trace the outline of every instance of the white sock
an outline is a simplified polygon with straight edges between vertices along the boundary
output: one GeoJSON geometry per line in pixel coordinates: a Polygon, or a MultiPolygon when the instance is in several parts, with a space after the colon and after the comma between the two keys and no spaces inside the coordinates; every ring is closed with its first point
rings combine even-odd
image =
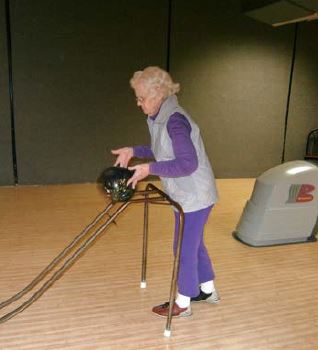
{"type": "Polygon", "coordinates": [[[200,288],[204,293],[209,294],[215,291],[214,281],[213,280],[205,282],[200,285],[200,288]]]}
{"type": "Polygon", "coordinates": [[[190,297],[186,296],[183,295],[178,293],[177,296],[176,301],[177,305],[181,308],[186,308],[190,306],[190,297]]]}

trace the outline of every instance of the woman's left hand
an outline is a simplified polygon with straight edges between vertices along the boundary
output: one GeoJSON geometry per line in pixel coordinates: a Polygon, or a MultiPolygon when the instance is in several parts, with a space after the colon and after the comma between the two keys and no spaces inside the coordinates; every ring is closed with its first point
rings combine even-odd
{"type": "Polygon", "coordinates": [[[135,171],[133,176],[127,181],[127,186],[130,184],[132,184],[132,188],[135,188],[137,182],[145,178],[149,175],[150,170],[149,169],[149,164],[145,164],[142,164],[127,168],[130,170],[134,170],[135,171]]]}

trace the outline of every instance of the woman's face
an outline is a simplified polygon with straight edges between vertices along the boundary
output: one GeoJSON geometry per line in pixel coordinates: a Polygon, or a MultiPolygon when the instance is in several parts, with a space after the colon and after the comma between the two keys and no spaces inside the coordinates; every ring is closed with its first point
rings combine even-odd
{"type": "Polygon", "coordinates": [[[163,97],[161,93],[159,93],[155,94],[155,95],[141,83],[140,83],[135,86],[135,92],[137,104],[137,106],[141,108],[144,114],[148,116],[152,116],[157,114],[163,101],[163,97]]]}

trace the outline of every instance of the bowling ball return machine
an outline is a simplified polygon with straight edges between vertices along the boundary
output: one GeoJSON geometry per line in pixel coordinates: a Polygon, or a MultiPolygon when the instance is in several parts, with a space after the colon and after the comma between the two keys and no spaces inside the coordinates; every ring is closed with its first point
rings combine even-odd
{"type": "Polygon", "coordinates": [[[177,280],[184,223],[184,214],[180,205],[174,201],[166,194],[151,183],[147,184],[146,190],[136,191],[127,185],[127,181],[134,173],[126,168],[115,167],[111,167],[104,170],[97,181],[106,193],[109,201],[105,209],[100,212],[73,240],[70,244],[66,247],[22,290],[6,300],[0,303],[0,309],[3,309],[21,298],[36,287],[39,283],[43,281],[42,286],[37,289],[32,296],[13,310],[0,317],[0,324],[8,321],[29,307],[45,293],[81,256],[86,251],[91,247],[93,243],[106,229],[110,224],[115,223],[115,219],[121,215],[129,205],[136,203],[144,203],[143,247],[142,252],[142,264],[140,288],[146,288],[147,249],[148,245],[148,212],[150,204],[170,205],[180,213],[180,221],[176,253],[174,259],[170,290],[169,305],[169,311],[163,336],[170,337],[171,333],[172,310],[175,298],[177,284],[177,280]],[[47,275],[52,272],[51,278],[47,275]]]}
{"type": "Polygon", "coordinates": [[[244,208],[242,215],[233,234],[236,239],[248,245],[255,247],[260,247],[294,243],[315,242],[318,229],[318,163],[299,160],[284,163],[266,171],[260,176],[256,180],[251,197],[247,202],[244,208]]]}

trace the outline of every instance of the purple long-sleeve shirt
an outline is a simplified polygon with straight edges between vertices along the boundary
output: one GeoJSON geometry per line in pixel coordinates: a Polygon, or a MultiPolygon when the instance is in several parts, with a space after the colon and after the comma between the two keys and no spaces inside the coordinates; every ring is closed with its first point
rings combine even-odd
{"type": "MultiPolygon", "coordinates": [[[[198,165],[198,161],[196,151],[191,139],[191,126],[185,116],[179,113],[175,113],[170,116],[167,125],[167,130],[171,139],[173,151],[175,158],[171,160],[163,161],[157,161],[150,163],[150,174],[165,177],[180,177],[189,175],[197,169],[198,165]]],[[[133,147],[135,157],[142,158],[154,158],[154,155],[149,145],[145,145],[141,146],[137,146],[133,147]]],[[[156,116],[152,118],[155,119],[156,116]]]]}

